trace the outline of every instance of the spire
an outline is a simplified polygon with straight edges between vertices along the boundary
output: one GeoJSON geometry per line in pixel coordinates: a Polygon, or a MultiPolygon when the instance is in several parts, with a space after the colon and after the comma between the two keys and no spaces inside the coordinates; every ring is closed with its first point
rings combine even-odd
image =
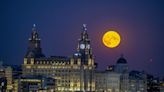
{"type": "Polygon", "coordinates": [[[36,31],[36,24],[33,24],[32,31],[36,31]]]}
{"type": "Polygon", "coordinates": [[[41,41],[39,37],[39,34],[37,32],[36,24],[33,24],[32,29],[31,37],[29,39],[29,43],[26,55],[24,56],[27,57],[44,57],[44,54],[42,54],[42,50],[41,45],[40,46],[41,41]]]}
{"type": "Polygon", "coordinates": [[[33,24],[33,27],[36,27],[36,24],[33,24]]]}
{"type": "Polygon", "coordinates": [[[87,24],[83,24],[83,30],[81,34],[81,39],[84,39],[82,40],[87,39],[88,39],[87,28],[87,24]]]}
{"type": "Polygon", "coordinates": [[[81,38],[79,40],[77,51],[79,52],[80,50],[81,54],[89,55],[87,54],[92,54],[92,51],[90,45],[90,40],[88,36],[87,29],[87,24],[84,24],[82,25],[83,29],[81,33],[81,38]]]}
{"type": "Polygon", "coordinates": [[[83,24],[83,30],[86,31],[87,31],[87,24],[83,24]]]}
{"type": "Polygon", "coordinates": [[[33,24],[31,37],[30,39],[35,40],[39,40],[39,36],[37,32],[36,25],[37,24],[33,24]]]}

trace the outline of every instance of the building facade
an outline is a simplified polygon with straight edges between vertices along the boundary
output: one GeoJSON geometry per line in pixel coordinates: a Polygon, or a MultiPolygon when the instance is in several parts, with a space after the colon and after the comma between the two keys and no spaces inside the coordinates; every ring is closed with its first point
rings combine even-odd
{"type": "Polygon", "coordinates": [[[41,41],[35,25],[34,26],[32,29],[32,33],[30,38],[29,39],[29,44],[26,55],[25,55],[24,59],[24,63],[22,66],[23,70],[23,74],[24,76],[31,75],[45,75],[54,78],[56,81],[56,92],[71,92],[80,91],[91,92],[95,90],[95,81],[94,77],[95,65],[94,58],[92,54],[92,49],[90,45],[90,40],[88,36],[86,25],[84,24],[80,39],[78,40],[78,44],[76,52],[70,57],[61,56],[57,56],[45,57],[46,56],[42,53],[41,42],[41,41]]]}
{"type": "Polygon", "coordinates": [[[160,92],[160,87],[159,78],[155,78],[153,75],[147,74],[147,92],[160,92]]]}
{"type": "MultiPolygon", "coordinates": [[[[123,56],[123,55],[118,59],[115,65],[108,66],[106,70],[107,71],[101,71],[101,72],[96,70],[97,65],[94,59],[94,55],[93,55],[91,46],[90,44],[91,42],[88,35],[86,26],[84,23],[83,28],[80,37],[78,40],[77,48],[73,54],[74,55],[68,56],[53,56],[47,57],[43,54],[41,46],[41,41],[35,25],[33,26],[31,36],[29,40],[27,51],[24,57],[24,62],[22,65],[22,76],[26,77],[27,76],[45,76],[53,78],[55,81],[55,86],[53,91],[56,92],[146,92],[147,87],[146,85],[150,82],[144,82],[146,77],[140,78],[141,76],[136,77],[138,73],[133,73],[129,74],[128,65],[127,61],[123,56]]],[[[16,79],[14,83],[18,81],[24,83],[22,79],[16,79]]],[[[44,91],[47,89],[39,89],[39,91],[44,91]]],[[[35,85],[31,87],[38,87],[35,85]]],[[[40,81],[37,82],[40,83],[40,81]]],[[[23,85],[25,84],[20,84],[23,85]]]]}
{"type": "Polygon", "coordinates": [[[146,73],[137,71],[131,71],[129,74],[129,88],[130,92],[147,92],[147,84],[146,73]]]}
{"type": "Polygon", "coordinates": [[[114,71],[115,71],[115,72],[120,74],[120,92],[128,92],[129,90],[129,77],[128,66],[127,61],[123,56],[122,54],[121,57],[117,60],[114,71]]]}
{"type": "Polygon", "coordinates": [[[95,92],[120,92],[120,74],[115,72],[108,71],[98,72],[98,70],[95,74],[96,77],[95,78],[96,84],[95,82],[96,86],[95,85],[96,88],[95,92]]]}
{"type": "Polygon", "coordinates": [[[13,92],[38,92],[40,90],[44,90],[44,92],[55,92],[55,79],[41,76],[28,76],[24,77],[20,77],[14,80],[13,82],[14,88],[13,87],[13,92]]]}
{"type": "Polygon", "coordinates": [[[9,66],[5,66],[1,64],[0,65],[0,77],[1,81],[0,85],[1,85],[0,89],[3,89],[0,91],[5,92],[8,91],[6,92],[11,92],[11,91],[13,87],[12,83],[13,79],[12,72],[12,68],[9,66]],[[3,90],[4,91],[2,91],[2,90],[3,90]]]}

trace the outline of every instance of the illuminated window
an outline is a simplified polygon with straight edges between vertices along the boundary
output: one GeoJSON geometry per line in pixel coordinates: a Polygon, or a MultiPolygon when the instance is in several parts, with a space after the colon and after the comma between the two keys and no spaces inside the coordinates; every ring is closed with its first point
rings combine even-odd
{"type": "Polygon", "coordinates": [[[27,58],[24,58],[24,64],[27,64],[27,58]]]}
{"type": "Polygon", "coordinates": [[[92,63],[90,58],[88,61],[88,65],[91,65],[92,63]]]}
{"type": "Polygon", "coordinates": [[[34,64],[34,58],[31,58],[31,64],[34,64]]]}

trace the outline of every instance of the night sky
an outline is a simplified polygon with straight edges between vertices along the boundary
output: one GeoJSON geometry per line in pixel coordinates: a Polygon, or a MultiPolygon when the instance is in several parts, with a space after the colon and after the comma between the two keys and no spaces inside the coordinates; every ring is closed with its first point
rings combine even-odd
{"type": "Polygon", "coordinates": [[[6,64],[23,64],[23,58],[26,52],[28,43],[28,38],[30,37],[32,30],[32,26],[35,22],[39,31],[43,52],[47,56],[58,55],[65,56],[71,56],[76,50],[79,37],[82,30],[82,24],[86,23],[88,27],[88,32],[95,57],[96,62],[99,64],[98,69],[103,71],[107,65],[115,64],[117,60],[120,56],[123,53],[128,62],[130,69],[139,70],[144,70],[149,73],[159,76],[164,76],[163,66],[164,64],[164,4],[163,0],[98,0],[46,0],[19,0],[21,1],[13,0],[1,0],[0,3],[0,59],[6,64]],[[118,32],[121,36],[121,44],[117,47],[113,49],[108,48],[103,45],[102,40],[102,36],[107,30],[112,29],[118,32]]]}

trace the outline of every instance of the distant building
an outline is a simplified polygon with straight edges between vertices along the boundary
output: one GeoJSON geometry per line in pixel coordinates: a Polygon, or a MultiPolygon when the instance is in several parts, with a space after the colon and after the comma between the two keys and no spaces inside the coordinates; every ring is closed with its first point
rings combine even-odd
{"type": "Polygon", "coordinates": [[[87,29],[85,23],[83,26],[83,30],[81,34],[81,38],[78,40],[78,44],[77,49],[75,54],[70,57],[59,56],[45,57],[45,56],[42,52],[41,45],[40,47],[40,42],[41,42],[35,26],[31,29],[33,30],[30,38],[29,39],[29,44],[26,55],[25,54],[24,60],[24,64],[22,65],[23,69],[23,74],[24,76],[29,75],[45,75],[53,78],[56,79],[56,90],[57,92],[80,91],[86,91],[90,92],[95,90],[95,81],[94,77],[95,65],[94,58],[92,54],[92,49],[90,45],[90,40],[87,33],[87,29]]]}
{"type": "Polygon", "coordinates": [[[129,92],[129,78],[128,65],[126,60],[123,56],[123,55],[117,60],[116,65],[111,65],[107,67],[106,71],[100,72],[96,72],[95,75],[96,81],[95,79],[96,83],[96,92],[129,92]]]}
{"type": "Polygon", "coordinates": [[[154,78],[154,76],[147,74],[147,92],[160,92],[160,86],[159,79],[158,78],[154,78]]]}
{"type": "Polygon", "coordinates": [[[95,85],[96,90],[94,91],[99,92],[120,92],[120,74],[115,72],[105,71],[101,72],[96,72],[95,74],[96,78],[95,76],[96,87],[95,85]]]}
{"type": "Polygon", "coordinates": [[[118,72],[121,76],[120,77],[120,92],[128,92],[129,90],[129,77],[128,66],[127,61],[123,56],[122,54],[121,56],[117,61],[116,66],[115,64],[115,69],[114,69],[117,74],[118,72]]]}
{"type": "Polygon", "coordinates": [[[7,90],[7,82],[6,77],[0,77],[0,92],[6,92],[7,90]]]}
{"type": "Polygon", "coordinates": [[[163,77],[160,81],[160,92],[164,92],[164,79],[163,77]]]}
{"type": "Polygon", "coordinates": [[[5,76],[7,80],[7,88],[8,92],[10,89],[11,91],[13,87],[12,82],[13,78],[12,77],[12,68],[11,67],[7,67],[6,69],[5,67],[5,76]]]}
{"type": "MultiPolygon", "coordinates": [[[[12,82],[13,79],[12,74],[12,68],[9,66],[3,66],[1,61],[0,68],[0,76],[1,80],[6,80],[6,84],[5,84],[6,88],[5,86],[6,90],[7,92],[8,90],[8,92],[12,90],[13,87],[12,82]]],[[[3,86],[4,84],[5,83],[2,84],[3,86]]]]}
{"type": "Polygon", "coordinates": [[[146,74],[143,72],[135,71],[131,71],[129,74],[129,91],[132,92],[147,92],[147,83],[146,74]]]}

